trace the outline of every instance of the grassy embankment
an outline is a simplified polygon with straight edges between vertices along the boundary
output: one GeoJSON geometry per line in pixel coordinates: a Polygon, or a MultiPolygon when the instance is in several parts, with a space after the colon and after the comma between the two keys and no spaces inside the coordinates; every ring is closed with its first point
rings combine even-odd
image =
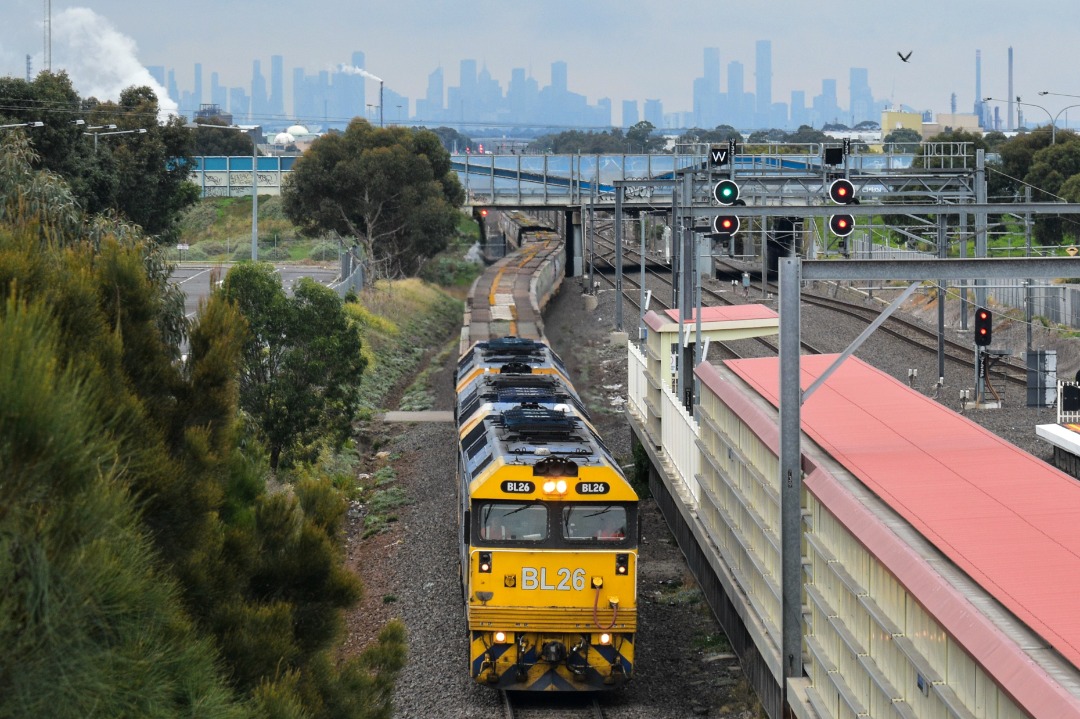
{"type": "MultiPolygon", "coordinates": [[[[252,202],[250,197],[206,198],[187,210],[181,219],[181,241],[191,247],[182,253],[172,248],[170,260],[227,262],[249,259],[251,255],[252,202]]],[[[268,261],[335,261],[337,257],[337,246],[334,242],[301,237],[292,223],[283,215],[281,197],[260,195],[258,208],[259,258],[268,261]]]]}

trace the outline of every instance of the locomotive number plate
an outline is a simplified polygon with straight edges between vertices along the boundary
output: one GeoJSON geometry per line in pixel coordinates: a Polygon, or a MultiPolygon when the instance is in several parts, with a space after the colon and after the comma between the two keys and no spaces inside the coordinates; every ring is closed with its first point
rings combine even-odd
{"type": "Polygon", "coordinates": [[[579,482],[576,486],[576,490],[578,494],[587,495],[605,494],[609,492],[610,488],[609,484],[605,482],[579,482]]]}
{"type": "Polygon", "coordinates": [[[530,481],[520,481],[506,480],[501,483],[502,492],[513,494],[532,494],[535,490],[535,484],[530,481]]]}
{"type": "Polygon", "coordinates": [[[572,590],[581,591],[585,589],[585,568],[570,569],[566,568],[560,568],[553,570],[554,577],[549,577],[548,568],[522,567],[522,573],[521,590],[545,590],[568,591],[572,590]]]}

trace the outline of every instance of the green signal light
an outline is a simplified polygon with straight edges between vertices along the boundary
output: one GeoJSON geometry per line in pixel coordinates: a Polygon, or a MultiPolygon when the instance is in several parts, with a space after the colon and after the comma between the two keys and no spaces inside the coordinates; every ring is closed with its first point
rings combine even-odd
{"type": "Polygon", "coordinates": [[[739,196],[739,188],[737,184],[730,180],[722,180],[715,185],[714,190],[714,197],[720,204],[729,205],[737,201],[739,196]]]}

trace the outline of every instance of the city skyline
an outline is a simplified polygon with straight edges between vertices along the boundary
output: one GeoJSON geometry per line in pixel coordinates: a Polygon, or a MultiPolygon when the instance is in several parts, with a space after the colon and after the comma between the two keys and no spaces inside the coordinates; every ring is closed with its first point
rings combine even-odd
{"type": "MultiPolygon", "coordinates": [[[[53,1],[52,67],[69,71],[80,93],[104,98],[137,81],[141,67],[173,67],[179,87],[193,87],[195,62],[204,66],[203,86],[208,88],[210,71],[217,71],[222,86],[250,88],[252,60],[260,60],[267,76],[272,55],[283,55],[285,82],[291,86],[295,67],[317,75],[349,62],[354,50],[365,54],[367,71],[385,81],[386,88],[416,101],[425,97],[429,74],[441,67],[446,88],[459,84],[459,61],[471,58],[506,90],[515,68],[521,68],[542,87],[552,83],[550,67],[565,62],[568,89],[595,106],[602,97],[611,100],[612,124],[619,124],[624,101],[636,101],[641,116],[646,99],[659,100],[665,113],[694,112],[694,83],[701,75],[704,49],[716,47],[724,91],[730,63],[742,64],[744,91],[760,95],[756,69],[759,40],[771,42],[771,101],[788,104],[794,90],[809,99],[822,91],[823,81],[832,80],[845,108],[851,68],[866,69],[874,98],[921,111],[949,112],[954,92],[959,112],[972,112],[975,100],[975,54],[981,49],[983,94],[1004,99],[1007,95],[1007,50],[1014,47],[1014,93],[1047,109],[1027,108],[1028,122],[1042,123],[1072,100],[1036,96],[1040,89],[1080,95],[1080,85],[1056,59],[1054,32],[1064,34],[1080,16],[1080,4],[1058,0],[1041,4],[1038,13],[1011,13],[1003,23],[1004,2],[981,3],[976,12],[915,0],[884,15],[867,10],[865,3],[834,0],[828,14],[801,3],[778,12],[774,4],[752,0],[734,5],[688,1],[680,4],[676,15],[639,1],[575,3],[547,0],[541,8],[487,0],[473,0],[453,5],[403,0],[386,7],[359,9],[331,0],[312,13],[272,0],[255,7],[221,6],[198,0],[180,6],[139,5],[101,0],[82,12],[53,1]],[[896,56],[900,50],[913,53],[907,64],[896,56]]],[[[42,2],[15,0],[0,31],[0,73],[22,78],[29,52],[35,74],[43,66],[42,2]]]]}

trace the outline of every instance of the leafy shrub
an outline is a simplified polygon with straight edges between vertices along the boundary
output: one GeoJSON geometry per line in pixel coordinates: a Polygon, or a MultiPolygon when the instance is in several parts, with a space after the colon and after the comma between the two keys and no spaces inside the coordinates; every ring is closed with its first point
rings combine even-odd
{"type": "Polygon", "coordinates": [[[339,246],[335,243],[324,241],[316,244],[309,253],[309,258],[313,260],[322,262],[327,261],[332,261],[337,259],[339,255],[339,246]]]}
{"type": "Polygon", "coordinates": [[[211,202],[202,201],[194,204],[182,213],[179,222],[181,235],[195,234],[205,232],[214,224],[218,216],[218,208],[211,202]]]}
{"type": "Polygon", "coordinates": [[[200,249],[208,256],[216,256],[226,254],[227,250],[225,244],[215,241],[204,241],[195,246],[196,248],[200,249]]]}
{"type": "Polygon", "coordinates": [[[456,286],[468,286],[482,271],[482,266],[464,259],[445,255],[436,258],[425,264],[419,274],[420,278],[433,284],[447,287],[456,286]]]}
{"type": "Polygon", "coordinates": [[[277,195],[267,197],[260,195],[258,211],[259,219],[276,220],[286,220],[283,209],[283,203],[281,197],[277,195]]]}
{"type": "Polygon", "coordinates": [[[197,262],[206,261],[208,257],[207,253],[200,246],[196,245],[187,250],[181,251],[180,256],[183,261],[193,261],[197,262]]]}
{"type": "Polygon", "coordinates": [[[651,461],[645,448],[640,444],[636,443],[633,449],[633,456],[634,460],[632,473],[628,478],[632,487],[638,495],[640,499],[645,499],[651,497],[651,490],[649,484],[649,475],[651,467],[651,461]]]}
{"type": "Polygon", "coordinates": [[[287,248],[279,246],[260,251],[259,256],[261,260],[272,261],[287,261],[291,259],[291,255],[287,248]]]}

